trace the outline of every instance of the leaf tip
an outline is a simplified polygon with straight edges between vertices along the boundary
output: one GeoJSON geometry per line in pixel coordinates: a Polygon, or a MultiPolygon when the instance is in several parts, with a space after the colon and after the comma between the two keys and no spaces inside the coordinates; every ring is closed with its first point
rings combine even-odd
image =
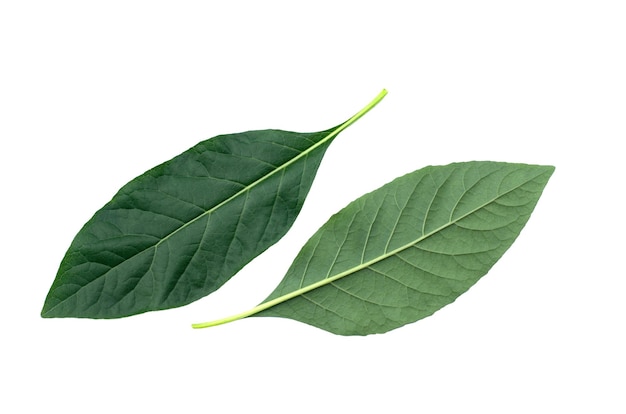
{"type": "Polygon", "coordinates": [[[56,316],[49,305],[47,301],[46,301],[40,313],[40,316],[43,318],[52,318],[56,317],[56,316]]]}
{"type": "Polygon", "coordinates": [[[556,167],[551,165],[546,165],[542,167],[544,167],[548,176],[548,179],[552,176],[556,169],[556,167]]]}

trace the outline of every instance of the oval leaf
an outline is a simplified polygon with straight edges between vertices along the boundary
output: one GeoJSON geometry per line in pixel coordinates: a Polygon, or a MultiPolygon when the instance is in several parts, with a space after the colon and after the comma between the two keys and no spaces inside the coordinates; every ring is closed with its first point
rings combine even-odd
{"type": "Polygon", "coordinates": [[[543,166],[489,162],[470,162],[427,167],[404,176],[354,201],[324,224],[304,246],[276,290],[260,305],[248,312],[210,323],[193,325],[201,328],[249,316],[276,316],[294,319],[340,335],[362,335],[385,332],[426,317],[452,302],[485,275],[512,244],[529,218],[554,168],[550,166],[543,166]]]}
{"type": "Polygon", "coordinates": [[[150,170],[126,184],[112,199],[90,219],[75,237],[61,264],[43,307],[42,317],[59,317],[115,318],[156,310],[182,306],[203,297],[219,288],[246,264],[281,238],[292,225],[302,206],[324,153],[336,135],[376,105],[386,95],[385,91],[349,120],[335,128],[315,133],[299,133],[276,130],[265,130],[218,136],[202,142],[176,157],[150,170]]]}

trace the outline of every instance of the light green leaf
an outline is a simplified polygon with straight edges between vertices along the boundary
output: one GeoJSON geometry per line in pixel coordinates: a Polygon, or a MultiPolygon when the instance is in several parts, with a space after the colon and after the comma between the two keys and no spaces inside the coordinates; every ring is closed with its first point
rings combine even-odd
{"type": "Polygon", "coordinates": [[[129,182],[79,230],[61,263],[42,310],[42,317],[117,318],[145,312],[182,306],[203,297],[219,288],[246,264],[281,238],[291,226],[300,211],[326,149],[337,135],[376,105],[387,93],[383,90],[371,103],[343,124],[322,132],[300,133],[272,130],[256,131],[218,136],[202,142],[176,157],[150,170],[129,182]]]}
{"type": "Polygon", "coordinates": [[[294,319],[340,335],[363,335],[386,332],[426,317],[452,302],[485,275],[515,240],[526,223],[555,167],[491,162],[469,162],[427,167],[404,176],[352,202],[323,225],[303,247],[282,281],[275,290],[262,304],[247,312],[212,322],[192,325],[196,328],[217,325],[250,316],[274,316],[294,319]]]}

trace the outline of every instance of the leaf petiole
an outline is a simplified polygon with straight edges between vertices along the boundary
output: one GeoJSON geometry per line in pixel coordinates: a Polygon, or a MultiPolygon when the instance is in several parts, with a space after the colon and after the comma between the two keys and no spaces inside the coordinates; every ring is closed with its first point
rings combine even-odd
{"type": "Polygon", "coordinates": [[[344,272],[332,277],[322,280],[269,301],[262,303],[247,311],[217,320],[201,323],[192,324],[192,328],[197,329],[211,327],[239,320],[253,315],[277,305],[288,300],[301,295],[340,278],[351,272],[344,272]]]}
{"type": "Polygon", "coordinates": [[[377,105],[387,94],[387,90],[383,89],[373,100],[362,109],[349,119],[337,128],[330,136],[331,137],[338,134],[345,129],[355,122],[364,115],[377,105]]]}
{"type": "MultiPolygon", "coordinates": [[[[201,323],[192,324],[192,328],[197,329],[215,326],[246,318],[278,304],[301,294],[316,287],[316,284],[289,294],[261,304],[247,311],[217,320],[201,323]]],[[[383,89],[375,98],[362,109],[349,119],[332,132],[326,139],[329,139],[338,134],[355,122],[378,104],[387,94],[387,90],[383,89]]]]}

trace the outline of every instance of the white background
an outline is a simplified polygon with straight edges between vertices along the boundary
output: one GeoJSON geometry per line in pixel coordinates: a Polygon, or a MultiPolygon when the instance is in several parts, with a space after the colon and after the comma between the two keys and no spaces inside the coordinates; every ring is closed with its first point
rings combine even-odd
{"type": "Polygon", "coordinates": [[[253,413],[405,413],[510,413],[626,413],[624,222],[624,150],[620,145],[626,134],[626,11],[623,1],[348,1],[282,2],[266,0],[257,2],[129,1],[3,1],[0,6],[0,101],[2,242],[0,375],[3,381],[0,413],[253,413]],[[125,182],[207,138],[224,133],[270,128],[298,131],[320,131],[346,120],[384,88],[390,92],[376,108],[340,135],[327,152],[301,215],[287,236],[240,272],[221,290],[187,307],[110,321],[40,318],[39,312],[63,254],[79,229],[125,182]],[[300,247],[327,218],[350,201],[403,174],[428,165],[470,160],[488,160],[548,164],[558,167],[529,222],[512,248],[473,289],[432,317],[380,336],[340,337],[287,319],[254,318],[198,332],[189,325],[248,309],[265,298],[282,277],[300,247]]]}

